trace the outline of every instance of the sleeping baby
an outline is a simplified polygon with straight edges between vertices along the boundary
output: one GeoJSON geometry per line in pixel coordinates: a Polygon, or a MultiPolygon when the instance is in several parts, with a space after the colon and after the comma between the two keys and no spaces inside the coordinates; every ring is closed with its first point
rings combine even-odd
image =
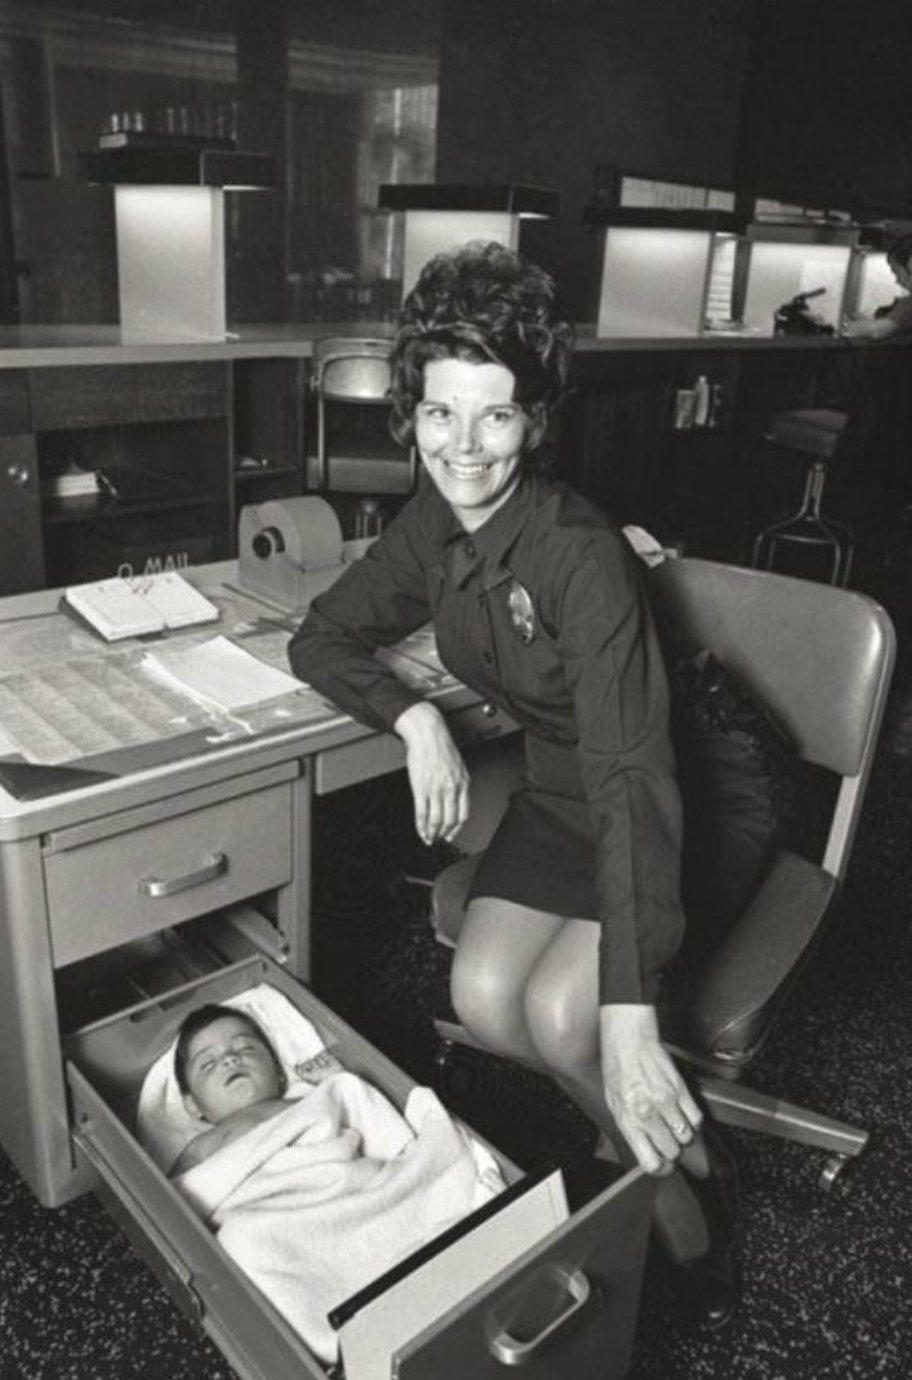
{"type": "MultiPolygon", "coordinates": [[[[257,1125],[285,1110],[288,1081],[274,1048],[254,1018],[244,1011],[209,1003],[191,1012],[180,1028],[174,1052],[174,1070],[186,1110],[193,1117],[210,1124],[187,1145],[170,1170],[171,1177],[179,1176],[257,1125]]],[[[327,1054],[320,1063],[323,1077],[342,1068],[337,1061],[327,1054]]],[[[316,1082],[313,1066],[307,1082],[316,1082]]]]}
{"type": "Polygon", "coordinates": [[[169,1061],[178,1106],[187,1126],[182,1147],[169,1171],[177,1189],[218,1236],[221,1245],[278,1308],[320,1359],[333,1363],[338,1357],[338,1338],[328,1316],[334,1308],[503,1190],[503,1179],[489,1152],[453,1121],[429,1088],[412,1088],[401,1113],[378,1088],[345,1067],[323,1046],[289,1062],[283,1033],[237,1005],[206,1005],[190,1013],[180,1027],[169,1061]]]}

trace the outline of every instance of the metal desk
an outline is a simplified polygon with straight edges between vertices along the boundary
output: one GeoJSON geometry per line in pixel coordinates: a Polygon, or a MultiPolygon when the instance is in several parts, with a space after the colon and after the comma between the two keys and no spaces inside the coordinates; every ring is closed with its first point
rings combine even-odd
{"type": "MultiPolygon", "coordinates": [[[[61,1043],[60,974],[72,965],[267,891],[275,898],[274,914],[259,935],[263,949],[295,976],[307,980],[310,966],[312,797],[399,768],[405,760],[398,738],[374,733],[327,706],[324,714],[301,721],[263,709],[229,732],[211,724],[168,739],[159,738],[67,764],[76,771],[101,764],[113,774],[88,784],[77,775],[51,791],[25,800],[0,787],[0,1143],[44,1204],[60,1204],[88,1186],[74,1162],[61,1043]]],[[[123,653],[123,644],[79,641],[67,616],[58,611],[59,590],[0,599],[0,681],[24,669],[10,664],[10,636],[20,637],[38,685],[42,668],[60,665],[53,646],[58,633],[73,656],[89,648],[103,662],[123,653]]],[[[449,717],[459,742],[469,745],[515,731],[515,725],[447,676],[430,691],[449,717]]],[[[204,631],[240,632],[268,612],[233,588],[233,562],[192,571],[193,582],[225,599],[224,622],[204,631]]],[[[10,722],[0,709],[0,734],[10,722]]]]}

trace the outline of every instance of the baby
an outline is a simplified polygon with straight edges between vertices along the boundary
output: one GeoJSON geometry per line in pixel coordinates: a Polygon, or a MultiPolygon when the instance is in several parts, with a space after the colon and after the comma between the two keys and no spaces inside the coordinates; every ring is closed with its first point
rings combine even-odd
{"type": "Polygon", "coordinates": [[[208,1004],[190,1013],[181,1026],[176,1043],[174,1061],[175,1076],[189,1114],[210,1125],[188,1143],[169,1172],[173,1177],[182,1174],[256,1125],[276,1115],[286,1107],[287,1079],[269,1039],[250,1015],[227,1006],[208,1004]]]}

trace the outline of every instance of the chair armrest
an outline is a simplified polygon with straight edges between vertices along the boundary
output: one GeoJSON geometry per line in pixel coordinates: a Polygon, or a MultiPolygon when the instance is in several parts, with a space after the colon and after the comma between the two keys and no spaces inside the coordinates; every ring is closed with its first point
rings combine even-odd
{"type": "Polygon", "coordinates": [[[430,920],[438,941],[455,948],[463,923],[467,895],[482,855],[476,852],[447,867],[435,878],[432,889],[430,908],[430,920]]]}
{"type": "Polygon", "coordinates": [[[753,899],[716,950],[693,977],[685,972],[674,999],[675,1024],[685,1045],[692,1045],[696,1054],[709,1055],[737,1067],[749,1062],[769,1030],[775,1010],[806,962],[837,889],[837,879],[817,865],[783,849],[776,856],[753,899]]]}

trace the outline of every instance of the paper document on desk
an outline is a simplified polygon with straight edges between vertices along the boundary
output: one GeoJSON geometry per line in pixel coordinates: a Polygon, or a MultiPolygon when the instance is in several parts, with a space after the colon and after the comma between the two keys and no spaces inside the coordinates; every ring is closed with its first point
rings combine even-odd
{"type": "Polygon", "coordinates": [[[293,676],[266,664],[224,636],[218,636],[188,647],[162,648],[143,656],[143,669],[154,678],[181,690],[197,702],[217,710],[233,713],[303,689],[303,683],[293,676]]]}
{"type": "Polygon", "coordinates": [[[69,658],[63,655],[20,672],[0,676],[0,754],[9,756],[11,747],[31,764],[58,765],[179,735],[208,724],[212,713],[190,703],[174,684],[156,683],[137,674],[137,650],[107,650],[102,654],[69,658]]]}

